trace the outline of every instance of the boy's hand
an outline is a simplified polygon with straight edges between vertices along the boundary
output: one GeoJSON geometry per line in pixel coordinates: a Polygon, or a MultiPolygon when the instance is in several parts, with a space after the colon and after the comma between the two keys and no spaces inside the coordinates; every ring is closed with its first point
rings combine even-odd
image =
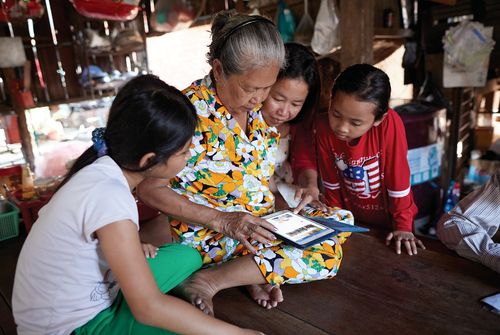
{"type": "Polygon", "coordinates": [[[392,239],[394,239],[396,252],[397,254],[401,254],[401,244],[403,243],[405,247],[408,254],[411,255],[417,255],[417,244],[421,248],[425,250],[426,249],[422,241],[416,238],[412,232],[403,231],[395,230],[387,235],[386,240],[386,245],[389,246],[392,239]]]}

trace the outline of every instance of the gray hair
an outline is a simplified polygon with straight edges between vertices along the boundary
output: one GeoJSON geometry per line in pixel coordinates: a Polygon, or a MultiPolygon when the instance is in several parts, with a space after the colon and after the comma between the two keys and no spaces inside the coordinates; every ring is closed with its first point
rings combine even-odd
{"type": "Polygon", "coordinates": [[[271,64],[275,64],[282,68],[285,66],[285,51],[284,44],[276,27],[272,22],[260,16],[252,16],[239,14],[233,10],[219,12],[214,18],[211,31],[212,41],[209,47],[209,52],[207,53],[208,63],[212,66],[215,59],[220,60],[225,75],[240,74],[249,70],[266,66],[271,64]]]}

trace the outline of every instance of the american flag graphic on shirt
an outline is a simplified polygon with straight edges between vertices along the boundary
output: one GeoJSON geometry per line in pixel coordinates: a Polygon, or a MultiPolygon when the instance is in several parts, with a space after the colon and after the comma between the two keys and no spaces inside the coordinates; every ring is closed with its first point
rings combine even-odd
{"type": "MultiPolygon", "coordinates": [[[[358,160],[350,165],[341,158],[336,158],[336,164],[342,175],[346,188],[352,192],[358,194],[370,194],[377,193],[380,188],[380,172],[378,155],[377,156],[369,157],[358,160]]],[[[339,183],[331,184],[333,183],[325,183],[325,187],[331,189],[336,189],[340,188],[339,183]]]]}

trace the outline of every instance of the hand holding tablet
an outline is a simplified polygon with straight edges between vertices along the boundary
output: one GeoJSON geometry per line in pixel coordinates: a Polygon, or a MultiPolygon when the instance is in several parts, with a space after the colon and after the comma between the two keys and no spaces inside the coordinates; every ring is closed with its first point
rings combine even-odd
{"type": "Polygon", "coordinates": [[[303,249],[320,242],[328,238],[336,233],[333,229],[326,227],[307,218],[296,214],[288,210],[284,210],[262,217],[274,226],[277,230],[273,232],[275,234],[285,241],[298,248],[303,249]]]}
{"type": "Polygon", "coordinates": [[[345,224],[332,219],[316,217],[303,217],[288,210],[284,210],[262,217],[273,225],[277,229],[273,232],[281,239],[298,248],[303,249],[318,243],[328,238],[341,232],[366,232],[368,229],[357,226],[345,224]]]}

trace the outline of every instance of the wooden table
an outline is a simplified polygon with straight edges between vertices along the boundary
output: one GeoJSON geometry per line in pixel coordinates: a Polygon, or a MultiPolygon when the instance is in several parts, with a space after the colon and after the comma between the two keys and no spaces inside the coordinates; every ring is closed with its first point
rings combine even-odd
{"type": "Polygon", "coordinates": [[[356,233],[344,245],[344,259],[336,278],[300,285],[283,286],[285,301],[273,310],[265,310],[252,301],[243,289],[230,289],[222,292],[214,298],[216,316],[222,319],[244,327],[261,330],[267,334],[340,334],[371,334],[419,334],[475,334],[500,334],[500,316],[481,308],[480,298],[500,292],[500,275],[479,264],[463,259],[448,251],[436,240],[425,240],[427,250],[420,250],[417,256],[396,255],[394,250],[383,245],[383,236],[356,233]]]}

